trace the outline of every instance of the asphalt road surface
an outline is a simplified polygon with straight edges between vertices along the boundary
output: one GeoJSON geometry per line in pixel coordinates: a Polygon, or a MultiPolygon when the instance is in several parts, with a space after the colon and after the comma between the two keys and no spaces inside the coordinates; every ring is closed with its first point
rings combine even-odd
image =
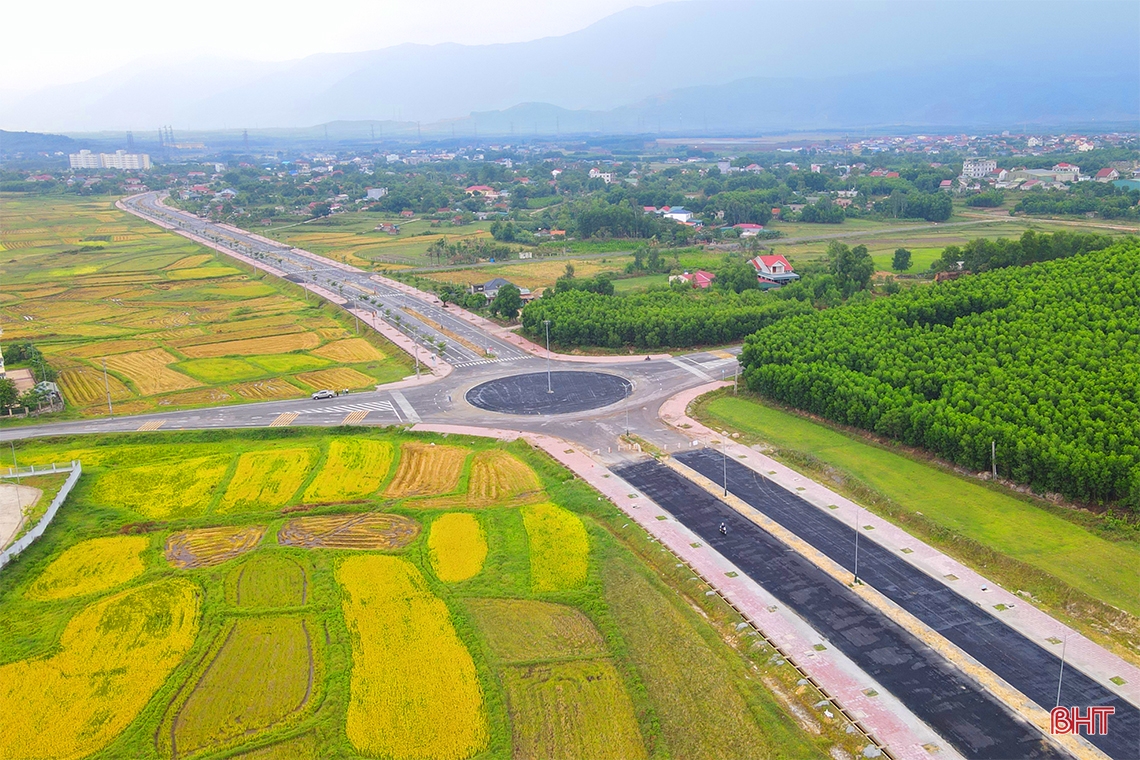
{"type": "MultiPolygon", "coordinates": [[[[859,579],[876,589],[987,667],[1047,711],[1056,706],[1060,659],[932,577],[875,542],[864,538],[859,545],[859,579]]],[[[727,469],[727,487],[731,493],[793,533],[848,570],[854,572],[855,530],[795,494],[767,480],[758,472],[708,449],[677,454],[674,458],[708,478],[720,484],[727,469]]],[[[1061,681],[1060,705],[1071,706],[1114,706],[1109,735],[1087,736],[1088,740],[1115,760],[1133,760],[1140,756],[1140,710],[1069,664],[1061,681]]]]}
{"type": "Polygon", "coordinates": [[[476,386],[466,393],[467,401],[480,409],[507,414],[538,415],[561,414],[598,409],[621,401],[633,392],[633,384],[624,378],[610,373],[583,371],[552,371],[508,376],[491,380],[476,386]]]}
{"type": "Polygon", "coordinates": [[[648,496],[809,623],[843,653],[886,688],[966,758],[992,759],[1027,758],[1063,758],[1067,755],[1047,742],[1041,734],[913,635],[884,616],[835,579],[720,500],[671,469],[653,460],[615,468],[614,472],[648,496]],[[718,530],[722,522],[728,526],[726,536],[718,530]]]}

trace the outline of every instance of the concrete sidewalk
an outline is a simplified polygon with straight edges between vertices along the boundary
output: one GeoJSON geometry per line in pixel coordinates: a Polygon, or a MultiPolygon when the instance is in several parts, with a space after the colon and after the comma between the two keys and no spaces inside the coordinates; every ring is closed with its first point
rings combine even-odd
{"type": "MultiPolygon", "coordinates": [[[[1060,655],[1063,647],[1066,662],[1079,669],[1111,691],[1140,707],[1140,669],[1041,611],[1022,596],[1005,589],[966,566],[910,535],[904,530],[799,473],[749,447],[728,439],[728,456],[802,498],[843,523],[864,526],[860,537],[880,545],[944,584],[1031,640],[1060,655]]],[[[660,408],[659,417],[694,440],[711,447],[720,448],[721,435],[688,416],[687,407],[698,397],[726,384],[711,383],[690,389],[668,399],[660,408]]]]}

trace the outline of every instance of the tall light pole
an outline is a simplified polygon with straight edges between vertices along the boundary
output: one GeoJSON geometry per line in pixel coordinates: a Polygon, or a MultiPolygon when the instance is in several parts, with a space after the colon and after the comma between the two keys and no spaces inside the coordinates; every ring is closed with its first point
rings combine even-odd
{"type": "Polygon", "coordinates": [[[107,400],[109,416],[113,418],[113,410],[111,396],[109,389],[109,383],[106,364],[106,360],[105,357],[102,361],[103,372],[105,383],[105,389],[107,400]]]}
{"type": "Polygon", "coordinates": [[[723,474],[723,495],[727,497],[728,493],[727,484],[727,435],[726,431],[721,431],[722,439],[722,452],[723,474]]]}
{"type": "Polygon", "coordinates": [[[1060,706],[1062,683],[1065,661],[1068,634],[1066,632],[1062,646],[1062,653],[1060,670],[1058,680],[1057,698],[1055,707],[1060,706]]]}
{"type": "Polygon", "coordinates": [[[856,503],[856,511],[854,528],[855,532],[854,567],[854,577],[853,584],[859,584],[858,573],[858,567],[859,525],[860,505],[856,503]]]}
{"type": "Polygon", "coordinates": [[[547,366],[548,386],[548,394],[552,393],[550,356],[549,335],[549,326],[551,322],[548,318],[542,321],[545,327],[546,339],[547,366]]]}
{"type": "Polygon", "coordinates": [[[13,462],[17,485],[16,492],[16,497],[18,510],[18,514],[22,517],[23,516],[21,500],[20,499],[20,478],[18,470],[18,464],[14,447],[14,441],[11,441],[11,446],[13,462]]]}

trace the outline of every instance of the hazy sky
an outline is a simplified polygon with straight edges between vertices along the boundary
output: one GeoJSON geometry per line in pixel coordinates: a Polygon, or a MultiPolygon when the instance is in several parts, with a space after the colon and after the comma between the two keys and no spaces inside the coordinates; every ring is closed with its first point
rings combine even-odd
{"type": "Polygon", "coordinates": [[[630,6],[651,6],[666,0],[331,0],[197,0],[189,3],[158,0],[23,0],[8,3],[0,17],[7,32],[0,48],[0,89],[24,91],[64,82],[81,81],[143,57],[210,54],[259,60],[289,60],[315,53],[370,50],[407,42],[426,43],[455,42],[473,44],[523,41],[573,31],[630,6]]]}

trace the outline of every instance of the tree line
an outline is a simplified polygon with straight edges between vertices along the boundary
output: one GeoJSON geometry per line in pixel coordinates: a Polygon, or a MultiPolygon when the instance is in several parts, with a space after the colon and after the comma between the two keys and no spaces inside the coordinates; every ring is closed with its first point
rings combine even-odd
{"type": "Polygon", "coordinates": [[[868,430],[932,452],[972,470],[989,470],[992,440],[999,474],[1043,492],[1058,492],[1074,498],[1108,502],[1122,500],[1140,510],[1140,270],[1140,242],[1129,240],[1102,251],[1016,268],[1005,268],[881,299],[792,316],[747,338],[741,360],[747,385],[762,395],[838,422],[868,430]]]}

